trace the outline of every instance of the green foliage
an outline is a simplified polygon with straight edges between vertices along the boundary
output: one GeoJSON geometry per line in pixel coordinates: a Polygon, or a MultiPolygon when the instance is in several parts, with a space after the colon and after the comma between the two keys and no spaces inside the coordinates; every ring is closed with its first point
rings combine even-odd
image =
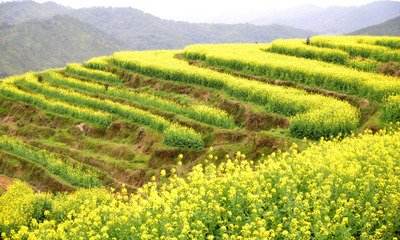
{"type": "Polygon", "coordinates": [[[385,105],[383,109],[383,118],[388,122],[400,122],[400,95],[396,96],[390,96],[386,101],[385,105]]]}
{"type": "MultiPolygon", "coordinates": [[[[196,166],[186,178],[176,176],[175,171],[171,171],[171,177],[159,184],[151,182],[130,196],[125,190],[117,193],[108,193],[103,190],[84,190],[63,196],[54,197],[52,203],[53,208],[48,212],[46,221],[21,228],[18,232],[7,236],[5,239],[60,239],[181,239],[334,239],[392,239],[397,237],[400,226],[400,150],[400,133],[383,133],[371,134],[339,140],[323,141],[299,153],[295,147],[288,153],[274,154],[264,159],[258,164],[249,161],[240,153],[218,166],[212,164],[196,166]]],[[[165,176],[165,170],[160,175],[165,176]]]]}
{"type": "Polygon", "coordinates": [[[165,138],[164,143],[168,145],[178,147],[182,149],[190,149],[199,150],[203,148],[204,147],[204,143],[200,135],[198,134],[192,129],[173,124],[165,131],[165,138]]]}
{"type": "Polygon", "coordinates": [[[94,187],[102,185],[100,181],[95,173],[89,170],[78,167],[73,167],[55,156],[43,150],[39,150],[35,149],[17,140],[10,137],[4,136],[0,136],[0,150],[4,151],[32,162],[45,168],[47,171],[72,185],[79,187],[94,187]]]}
{"type": "Polygon", "coordinates": [[[106,70],[108,68],[109,62],[108,64],[109,57],[105,56],[101,57],[99,57],[93,58],[88,61],[84,63],[84,66],[90,68],[100,70],[106,70]]]}

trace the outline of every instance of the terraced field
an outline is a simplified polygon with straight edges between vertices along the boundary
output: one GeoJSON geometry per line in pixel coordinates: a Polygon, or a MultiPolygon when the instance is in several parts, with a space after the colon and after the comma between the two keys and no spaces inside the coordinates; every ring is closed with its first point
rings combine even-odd
{"type": "Polygon", "coordinates": [[[108,186],[119,187],[124,185],[132,191],[144,183],[160,170],[175,167],[180,154],[184,154],[184,173],[205,160],[209,147],[213,147],[217,162],[223,161],[223,156],[239,151],[254,159],[279,150],[286,151],[294,142],[302,149],[315,140],[359,133],[367,129],[375,131],[400,120],[400,78],[379,71],[381,65],[399,62],[399,37],[314,37],[308,46],[303,39],[277,40],[270,44],[244,44],[198,45],[189,46],[183,50],[171,51],[120,52],[112,55],[92,59],[82,64],[70,64],[64,68],[10,77],[2,80],[0,86],[1,155],[0,172],[9,177],[23,178],[38,189],[61,191],[85,187],[108,186]]]}
{"type": "Polygon", "coordinates": [[[0,81],[0,239],[398,239],[400,230],[400,153],[399,149],[400,95],[400,37],[317,36],[308,43],[301,39],[279,40],[263,44],[192,45],[182,50],[166,51],[120,52],[92,59],[82,64],[70,64],[64,68],[9,77],[0,81]],[[30,185],[14,180],[21,179],[30,185]]]}

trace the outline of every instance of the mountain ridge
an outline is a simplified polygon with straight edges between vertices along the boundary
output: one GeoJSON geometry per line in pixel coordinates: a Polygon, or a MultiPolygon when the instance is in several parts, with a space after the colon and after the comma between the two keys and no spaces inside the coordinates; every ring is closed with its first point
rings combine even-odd
{"type": "Polygon", "coordinates": [[[365,5],[349,7],[340,7],[336,6],[325,8],[310,6],[306,7],[302,6],[272,13],[267,17],[255,19],[251,23],[262,25],[277,22],[285,25],[320,33],[341,34],[355,31],[362,28],[380,23],[400,15],[400,2],[396,1],[377,1],[365,5]]]}
{"type": "Polygon", "coordinates": [[[124,49],[124,45],[118,41],[100,31],[93,28],[87,24],[68,16],[55,16],[49,19],[36,20],[0,28],[0,35],[4,36],[0,41],[0,51],[3,55],[0,59],[0,71],[3,75],[21,73],[25,71],[46,69],[46,68],[62,66],[69,62],[81,61],[94,56],[108,54],[120,49],[124,49]]]}
{"type": "Polygon", "coordinates": [[[276,25],[266,26],[258,26],[247,24],[230,25],[226,24],[213,24],[189,23],[162,19],[134,8],[107,8],[103,7],[76,9],[69,8],[50,2],[41,4],[30,0],[19,2],[0,3],[0,19],[8,19],[0,22],[0,35],[5,36],[10,33],[14,38],[14,42],[2,40],[3,46],[0,47],[4,56],[0,61],[0,71],[4,74],[15,74],[31,70],[35,70],[63,65],[70,61],[83,61],[90,57],[106,54],[122,49],[131,50],[162,49],[172,49],[181,48],[188,44],[201,43],[248,42],[267,42],[277,38],[305,37],[311,34],[310,32],[290,27],[276,25]],[[68,31],[71,36],[66,36],[55,28],[57,21],[51,26],[51,21],[60,18],[66,20],[66,18],[73,19],[66,25],[77,31],[68,31]],[[73,43],[66,43],[66,48],[70,50],[66,54],[64,47],[55,43],[49,43],[50,40],[37,36],[52,36],[59,41],[65,41],[70,37],[73,43]],[[82,43],[85,47],[81,49],[73,47],[82,43]],[[94,54],[83,54],[73,51],[73,49],[85,52],[94,54]],[[99,39],[98,44],[90,45],[95,39],[99,39]],[[40,48],[46,54],[39,54],[40,48]],[[20,52],[21,47],[26,52],[20,52]],[[42,24],[48,26],[43,29],[42,24]],[[37,30],[41,34],[34,34],[37,30]],[[99,49],[92,49],[95,45],[99,49]],[[14,15],[10,19],[8,15],[14,15]]]}
{"type": "Polygon", "coordinates": [[[351,33],[353,35],[360,35],[358,34],[367,35],[385,35],[396,36],[400,35],[400,16],[397,17],[392,19],[391,19],[380,24],[375,25],[364,28],[351,33]]]}
{"type": "Polygon", "coordinates": [[[133,8],[87,8],[85,9],[80,9],[70,14],[75,18],[88,23],[107,33],[127,43],[131,48],[142,50],[156,48],[181,48],[188,44],[199,43],[250,42],[258,42],[262,41],[267,42],[277,38],[305,37],[311,34],[311,32],[286,26],[277,25],[263,26],[258,26],[250,24],[219,24],[197,23],[189,23],[180,21],[166,20],[162,19],[133,8]],[[147,42],[152,42],[150,47],[141,45],[143,39],[147,42]],[[156,31],[158,39],[153,38],[156,31]],[[107,21],[101,21],[106,15],[107,21]],[[140,42],[134,42],[138,38],[140,42]],[[139,24],[129,24],[135,22],[139,24]]]}

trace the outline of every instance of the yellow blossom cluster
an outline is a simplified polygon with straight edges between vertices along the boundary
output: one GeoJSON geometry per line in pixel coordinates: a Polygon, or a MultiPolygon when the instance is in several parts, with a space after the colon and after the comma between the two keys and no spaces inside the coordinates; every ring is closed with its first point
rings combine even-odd
{"type": "MultiPolygon", "coordinates": [[[[376,134],[369,133],[359,136],[354,136],[341,140],[321,141],[300,152],[294,145],[289,152],[276,153],[266,157],[260,163],[254,163],[241,153],[230,156],[220,165],[209,164],[196,166],[187,177],[178,177],[173,170],[170,175],[165,169],[161,174],[162,183],[150,182],[133,194],[128,194],[126,190],[118,192],[110,192],[104,189],[80,190],[71,194],[53,196],[46,201],[45,207],[37,207],[36,200],[42,195],[33,193],[26,187],[19,191],[10,190],[0,197],[0,227],[3,239],[47,239],[215,239],[397,239],[400,228],[400,132],[389,131],[376,134]],[[25,209],[37,209],[37,211],[25,211],[25,209]]],[[[214,158],[212,150],[209,157],[214,158]]]]}

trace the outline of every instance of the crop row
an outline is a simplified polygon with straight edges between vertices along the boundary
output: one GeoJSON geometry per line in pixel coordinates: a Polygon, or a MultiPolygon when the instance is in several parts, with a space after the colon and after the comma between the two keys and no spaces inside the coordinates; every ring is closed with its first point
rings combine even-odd
{"type": "Polygon", "coordinates": [[[395,95],[400,94],[400,82],[395,78],[373,73],[362,72],[342,66],[318,61],[277,54],[263,51],[263,49],[268,49],[269,45],[255,44],[223,44],[221,45],[196,45],[190,46],[185,49],[185,56],[190,59],[201,60],[212,66],[228,68],[237,71],[242,71],[249,74],[271,78],[285,80],[335,91],[352,94],[374,100],[381,101],[391,95],[395,95]]]}
{"type": "Polygon", "coordinates": [[[39,240],[60,239],[128,239],[132,240],[151,239],[397,239],[400,231],[400,132],[383,134],[368,134],[339,141],[322,142],[298,153],[295,149],[284,154],[273,154],[254,163],[239,153],[232,159],[218,165],[195,166],[187,176],[181,177],[174,175],[160,183],[150,182],[133,194],[129,194],[125,191],[111,193],[103,189],[80,190],[67,195],[46,197],[47,208],[41,205],[43,197],[40,193],[33,194],[28,186],[18,183],[10,187],[7,193],[0,197],[0,229],[4,229],[3,240],[35,239],[39,240]],[[40,217],[46,212],[44,221],[40,217]]]}
{"type": "Polygon", "coordinates": [[[107,70],[109,63],[108,64],[109,57],[108,56],[104,56],[102,57],[97,57],[93,58],[88,61],[84,63],[84,66],[92,69],[103,70],[107,70]]]}
{"type": "Polygon", "coordinates": [[[117,75],[107,72],[86,68],[82,66],[79,64],[70,64],[66,67],[65,71],[68,75],[81,78],[90,80],[94,80],[107,84],[122,84],[123,82],[117,75]]]}
{"type": "Polygon", "coordinates": [[[361,42],[355,43],[350,41],[346,38],[340,37],[322,36],[318,36],[311,39],[311,44],[319,47],[339,49],[343,50],[347,52],[352,56],[359,56],[365,58],[371,58],[380,61],[384,62],[393,61],[400,61],[400,50],[391,49],[383,46],[374,45],[366,43],[361,42]]]}
{"type": "Polygon", "coordinates": [[[94,83],[81,81],[77,79],[64,77],[60,74],[53,72],[47,72],[43,74],[46,82],[56,86],[61,86],[73,89],[79,91],[91,94],[101,94],[108,97],[123,99],[135,104],[142,106],[154,108],[183,115],[189,118],[218,127],[227,128],[234,128],[235,126],[234,120],[225,112],[219,109],[197,104],[189,106],[184,106],[172,101],[147,93],[134,92],[122,87],[111,87],[105,88],[103,85],[94,83]]]}
{"type": "Polygon", "coordinates": [[[130,106],[114,102],[107,99],[101,100],[97,98],[91,97],[78,93],[73,90],[62,88],[53,87],[45,83],[39,83],[36,77],[31,77],[15,81],[15,84],[22,88],[72,104],[80,106],[84,106],[92,109],[99,110],[116,115],[128,121],[145,125],[160,132],[165,132],[165,141],[168,145],[180,147],[185,144],[185,148],[191,148],[200,149],[204,145],[200,135],[193,130],[170,122],[162,117],[155,115],[143,110],[130,106]],[[183,139],[180,139],[176,136],[177,134],[168,135],[169,131],[170,127],[176,132],[182,132],[179,136],[183,139]]]}
{"type": "Polygon", "coordinates": [[[16,156],[29,161],[35,164],[39,165],[44,168],[50,173],[60,178],[64,181],[74,186],[81,187],[93,187],[100,186],[101,183],[96,174],[88,170],[86,170],[81,167],[73,167],[50,153],[42,150],[37,150],[25,144],[20,141],[10,137],[6,136],[0,136],[0,150],[16,156]]]}
{"type": "Polygon", "coordinates": [[[340,133],[347,133],[355,129],[358,124],[358,111],[353,107],[347,103],[334,99],[313,94],[309,94],[301,90],[271,85],[264,83],[236,77],[228,74],[219,73],[208,69],[199,68],[188,64],[187,62],[173,58],[176,52],[166,51],[153,51],[151,52],[123,52],[114,54],[112,60],[113,64],[123,68],[139,72],[143,74],[170,80],[200,85],[212,88],[224,90],[228,94],[238,99],[255,103],[265,107],[266,110],[292,117],[290,129],[294,136],[301,137],[318,138],[324,136],[336,135],[340,133]]]}
{"type": "Polygon", "coordinates": [[[387,122],[391,122],[395,123],[396,122],[400,122],[400,95],[396,96],[390,96],[386,101],[383,111],[383,117],[387,122]]]}
{"type": "MultiPolygon", "coordinates": [[[[74,106],[66,103],[62,101],[58,101],[53,99],[49,100],[44,96],[40,94],[35,94],[23,91],[17,88],[14,84],[14,82],[19,80],[22,78],[9,78],[0,84],[0,94],[6,97],[32,105],[36,107],[44,110],[50,112],[60,115],[84,121],[92,124],[101,126],[105,127],[109,126],[112,121],[112,116],[106,113],[82,107],[74,106]]],[[[24,78],[31,78],[35,77],[29,74],[23,77],[24,78]]]]}
{"type": "Polygon", "coordinates": [[[362,43],[366,44],[382,46],[387,47],[394,49],[400,49],[400,37],[392,36],[361,36],[357,35],[359,36],[328,36],[324,38],[334,39],[335,41],[338,40],[342,42],[355,43],[362,43]]]}
{"type": "Polygon", "coordinates": [[[306,58],[320,60],[328,62],[331,62],[344,65],[350,57],[350,55],[344,51],[336,49],[331,49],[321,48],[313,46],[307,45],[304,41],[295,39],[293,40],[277,40],[272,42],[271,46],[268,50],[272,52],[306,58]]]}
{"type": "Polygon", "coordinates": [[[376,72],[379,62],[372,59],[356,57],[352,57],[346,52],[342,50],[338,49],[322,48],[310,45],[306,45],[305,41],[294,39],[292,40],[277,40],[271,43],[271,47],[267,49],[270,52],[282,54],[299,57],[311,59],[339,64],[354,68],[360,70],[370,72],[376,72]]]}

